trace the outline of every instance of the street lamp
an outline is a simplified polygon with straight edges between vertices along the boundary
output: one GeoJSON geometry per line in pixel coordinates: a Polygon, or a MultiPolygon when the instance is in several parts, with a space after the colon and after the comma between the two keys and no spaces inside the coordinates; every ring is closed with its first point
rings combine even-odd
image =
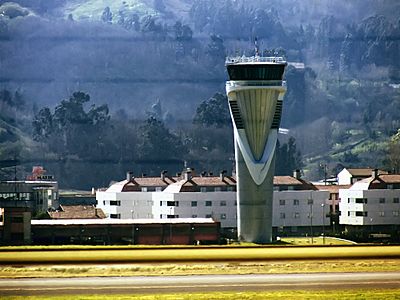
{"type": "Polygon", "coordinates": [[[373,229],[373,218],[370,218],[370,222],[371,226],[370,231],[370,235],[368,236],[372,237],[373,229]]]}
{"type": "Polygon", "coordinates": [[[311,241],[312,246],[313,244],[313,200],[311,199],[309,199],[310,209],[310,229],[311,241]]]}
{"type": "Polygon", "coordinates": [[[323,226],[323,245],[325,245],[325,208],[324,210],[325,206],[325,203],[323,203],[321,204],[322,208],[323,226]]]}
{"type": "Polygon", "coordinates": [[[327,165],[325,162],[324,164],[320,163],[320,168],[323,168],[324,174],[324,185],[327,185],[327,165]]]}

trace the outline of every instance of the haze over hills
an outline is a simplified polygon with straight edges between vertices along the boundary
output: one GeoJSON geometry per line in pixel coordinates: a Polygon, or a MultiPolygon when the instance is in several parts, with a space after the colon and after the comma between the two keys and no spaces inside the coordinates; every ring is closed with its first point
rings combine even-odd
{"type": "MultiPolygon", "coordinates": [[[[53,111],[63,99],[68,99],[74,92],[81,91],[90,95],[90,101],[83,105],[87,112],[91,104],[109,106],[111,122],[134,119],[135,124],[144,122],[156,107],[158,116],[173,133],[178,135],[189,150],[181,159],[191,161],[196,156],[206,156],[215,160],[229,158],[233,151],[228,144],[223,146],[214,141],[194,144],[193,131],[201,136],[208,127],[196,132],[191,125],[200,104],[219,92],[224,94],[225,71],[224,60],[226,54],[253,55],[253,40],[257,36],[261,48],[267,55],[275,53],[284,54],[289,62],[304,62],[305,68],[288,67],[286,74],[288,85],[283,111],[282,126],[289,129],[303,155],[303,162],[310,178],[318,176],[319,164],[329,164],[332,173],[342,165],[384,167],[388,139],[400,128],[400,90],[397,85],[400,81],[400,26],[398,14],[400,4],[393,0],[341,1],[254,0],[250,1],[230,0],[222,1],[200,0],[131,0],[121,1],[91,0],[87,1],[71,0],[42,1],[38,0],[20,0],[12,2],[0,1],[0,87],[16,97],[2,96],[2,129],[6,133],[0,141],[3,146],[0,157],[6,159],[16,151],[11,146],[10,136],[21,136],[21,129],[24,133],[24,156],[37,157],[34,143],[28,139],[32,134],[31,120],[46,105],[53,111]],[[22,98],[24,110],[16,104],[22,98]],[[195,152],[195,147],[207,150],[195,152]]],[[[63,151],[62,155],[53,149],[52,153],[58,157],[76,157],[83,159],[75,150],[63,151]]],[[[149,174],[153,168],[136,167],[149,174]]],[[[280,136],[282,144],[288,141],[288,136],[280,136]]],[[[230,167],[228,162],[219,164],[225,168],[230,167]]],[[[218,136],[232,134],[228,130],[218,136]]],[[[133,154],[130,160],[142,156],[133,154]]]]}

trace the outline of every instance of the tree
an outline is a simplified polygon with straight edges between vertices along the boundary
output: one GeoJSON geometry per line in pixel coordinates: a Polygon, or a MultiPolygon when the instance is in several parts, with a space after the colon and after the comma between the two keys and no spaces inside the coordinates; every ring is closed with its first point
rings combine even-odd
{"type": "Polygon", "coordinates": [[[35,115],[32,123],[33,129],[33,139],[36,141],[43,141],[47,139],[53,131],[53,117],[49,108],[45,107],[40,110],[37,115],[35,115]]]}
{"type": "Polygon", "coordinates": [[[388,148],[388,154],[387,158],[389,165],[390,169],[393,173],[398,174],[400,173],[400,129],[398,129],[397,133],[391,137],[388,148]]]}
{"type": "Polygon", "coordinates": [[[70,98],[66,100],[62,100],[60,104],[56,106],[53,115],[49,108],[43,108],[36,114],[32,123],[33,129],[33,138],[37,141],[48,141],[47,145],[51,145],[51,149],[59,154],[75,154],[81,157],[96,156],[107,151],[103,149],[107,146],[103,140],[103,136],[106,135],[108,122],[110,118],[108,106],[104,105],[98,106],[92,105],[88,112],[84,109],[84,104],[90,101],[90,97],[87,93],[80,92],[74,92],[70,98]],[[95,149],[92,145],[96,145],[95,149]]]}
{"type": "Polygon", "coordinates": [[[179,21],[178,21],[174,24],[173,28],[174,32],[175,40],[182,42],[185,41],[190,41],[192,38],[193,33],[191,29],[188,25],[181,25],[183,24],[179,21]]]}
{"type": "Polygon", "coordinates": [[[113,15],[110,9],[111,8],[107,6],[103,11],[101,18],[101,20],[105,23],[111,24],[112,22],[113,15]]]}
{"type": "Polygon", "coordinates": [[[303,166],[301,154],[299,150],[297,150],[296,141],[294,137],[290,137],[287,143],[283,143],[281,147],[279,140],[277,143],[276,148],[276,161],[275,174],[280,176],[287,175],[291,175],[295,169],[301,169],[303,166]]]}
{"type": "Polygon", "coordinates": [[[208,127],[214,126],[219,128],[224,126],[231,125],[229,110],[228,105],[228,101],[226,96],[220,93],[216,93],[209,99],[204,101],[200,104],[196,110],[196,113],[193,120],[193,123],[208,127]]]}
{"type": "Polygon", "coordinates": [[[220,37],[216,35],[212,34],[210,37],[210,41],[208,45],[207,46],[206,53],[215,61],[223,61],[225,58],[225,47],[223,43],[223,39],[220,37]]]}
{"type": "Polygon", "coordinates": [[[179,137],[169,131],[165,126],[163,122],[151,116],[145,122],[139,129],[141,133],[140,140],[138,147],[138,153],[141,159],[148,162],[157,164],[162,163],[167,163],[172,160],[178,160],[183,158],[187,152],[187,149],[183,145],[179,137]]]}

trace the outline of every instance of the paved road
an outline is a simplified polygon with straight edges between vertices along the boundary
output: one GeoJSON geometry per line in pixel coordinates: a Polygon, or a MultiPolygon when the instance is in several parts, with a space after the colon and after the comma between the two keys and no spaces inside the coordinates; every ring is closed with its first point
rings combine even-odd
{"type": "Polygon", "coordinates": [[[97,277],[75,278],[47,278],[25,279],[0,279],[0,296],[13,295],[90,294],[158,293],[171,292],[227,291],[248,291],[271,290],[291,290],[296,289],[317,290],[373,288],[400,288],[400,272],[391,272],[389,273],[328,273],[306,274],[281,274],[259,275],[207,275],[185,276],[163,276],[147,277],[143,276],[133,277],[97,277]]]}

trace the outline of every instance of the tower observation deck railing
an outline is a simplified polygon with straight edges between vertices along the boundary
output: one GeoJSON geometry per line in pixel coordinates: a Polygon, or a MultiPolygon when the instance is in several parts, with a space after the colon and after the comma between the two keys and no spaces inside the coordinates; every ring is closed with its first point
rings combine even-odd
{"type": "Polygon", "coordinates": [[[237,56],[235,57],[227,57],[225,63],[227,64],[246,63],[255,63],[259,62],[274,63],[278,63],[282,64],[286,63],[286,60],[282,57],[269,57],[253,56],[249,57],[243,56],[237,56]]]}
{"type": "Polygon", "coordinates": [[[279,86],[286,87],[286,81],[279,80],[275,80],[255,81],[246,81],[242,80],[244,81],[227,81],[226,84],[227,87],[232,87],[232,88],[236,87],[245,86],[279,86]]]}

